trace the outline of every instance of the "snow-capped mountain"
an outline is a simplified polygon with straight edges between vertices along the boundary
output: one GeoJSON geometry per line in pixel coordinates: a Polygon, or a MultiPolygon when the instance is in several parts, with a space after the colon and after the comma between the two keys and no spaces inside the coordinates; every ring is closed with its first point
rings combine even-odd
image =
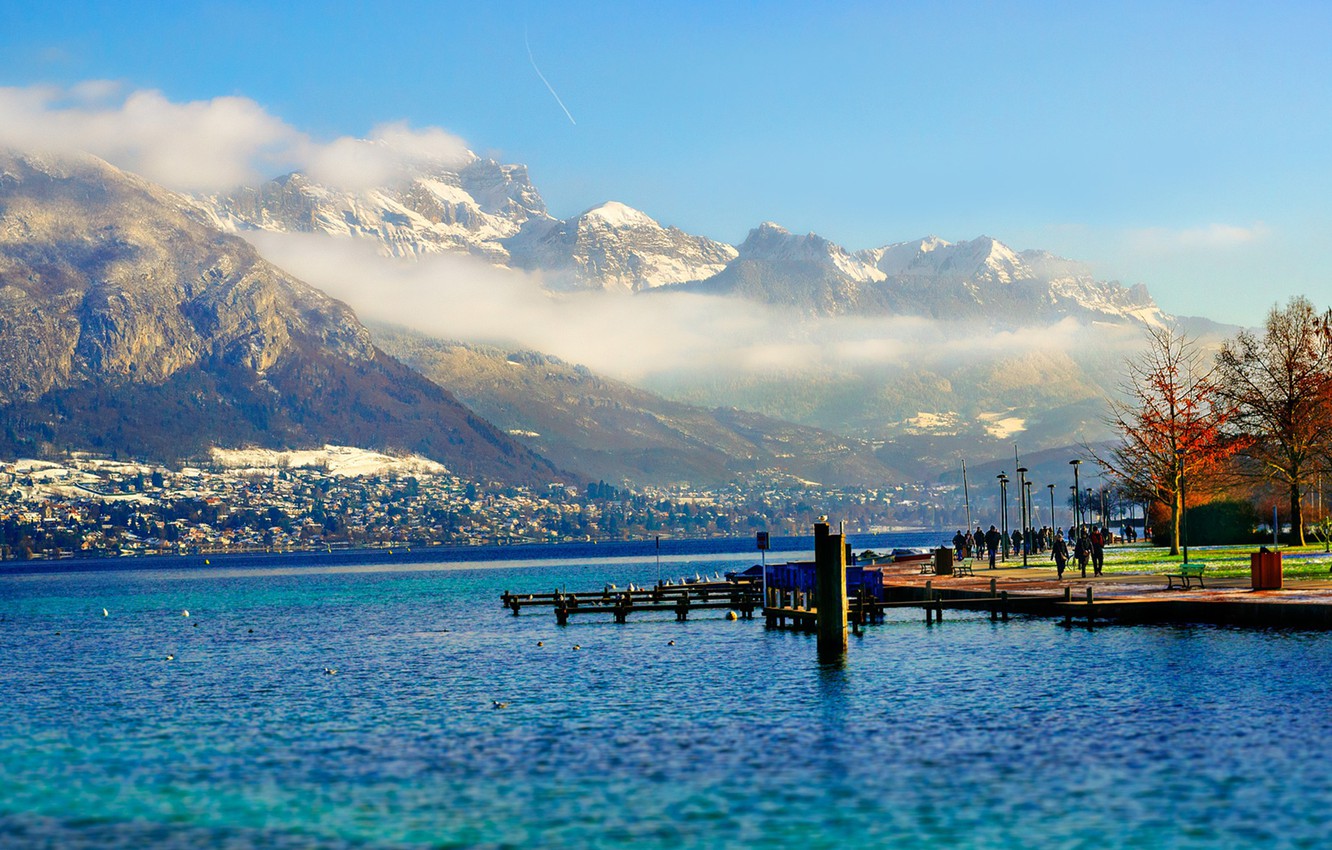
{"type": "Polygon", "coordinates": [[[231,232],[251,230],[318,233],[375,240],[385,255],[416,256],[439,252],[466,253],[496,264],[536,272],[548,290],[636,292],[672,286],[763,301],[813,315],[906,315],[950,319],[982,319],[1005,324],[1044,323],[1070,316],[1091,321],[1161,323],[1165,318],[1144,288],[1097,280],[1087,266],[1040,251],[1016,251],[988,236],[954,243],[932,236],[854,253],[816,234],[797,235],[769,222],[754,229],[739,248],[662,225],[641,211],[612,200],[565,220],[552,218],[523,165],[506,164],[467,153],[462,162],[411,162],[391,186],[356,190],[338,189],[296,172],[253,188],[197,199],[213,222],[231,232]]]}
{"type": "MultiPolygon", "coordinates": [[[[971,316],[978,310],[1000,317],[1015,315],[1004,311],[1025,310],[1042,320],[1069,315],[1095,320],[1130,321],[1159,324],[1166,319],[1142,285],[1127,288],[1117,283],[1097,280],[1087,265],[1038,250],[1015,251],[988,235],[954,244],[933,236],[857,253],[858,258],[882,272],[895,294],[899,310],[913,302],[934,302],[971,316]]],[[[935,311],[936,317],[947,318],[947,312],[935,311]]]]}
{"type": "Polygon", "coordinates": [[[234,232],[252,230],[319,233],[377,239],[386,255],[409,256],[441,252],[469,253],[502,263],[509,257],[500,240],[515,235],[527,220],[549,220],[542,198],[528,178],[526,166],[504,164],[472,155],[462,167],[436,163],[414,169],[393,185],[380,188],[349,190],[321,184],[300,173],[289,174],[254,188],[240,188],[233,193],[196,199],[222,229],[234,232]]]}
{"type": "Polygon", "coordinates": [[[530,218],[517,235],[504,240],[512,266],[546,273],[548,287],[565,290],[603,289],[633,292],[654,287],[710,277],[721,271],[738,253],[729,245],[686,233],[674,227],[664,227],[644,213],[613,200],[564,221],[530,218]]]}
{"type": "Polygon", "coordinates": [[[713,276],[737,255],[733,246],[664,226],[643,213],[618,202],[611,201],[563,221],[549,216],[542,198],[528,178],[526,167],[472,156],[462,168],[438,163],[415,167],[393,186],[349,191],[322,184],[301,173],[288,174],[257,187],[196,199],[214,224],[232,233],[253,230],[320,233],[377,240],[384,255],[417,256],[440,252],[466,253],[495,263],[542,273],[546,286],[556,290],[607,290],[629,292],[713,276]]]}
{"type": "Polygon", "coordinates": [[[934,236],[854,253],[814,234],[795,235],[774,224],[766,222],[750,232],[734,261],[713,278],[681,286],[692,291],[747,297],[812,314],[909,315],[944,319],[981,318],[1012,324],[1046,322],[1070,316],[1099,321],[1161,323],[1165,317],[1142,286],[1126,288],[1117,283],[1096,280],[1085,265],[1041,251],[1016,252],[989,236],[952,244],[934,236]]]}
{"type": "Polygon", "coordinates": [[[677,288],[701,293],[741,297],[770,303],[804,313],[831,315],[862,312],[883,312],[886,306],[873,285],[885,280],[885,275],[833,243],[814,234],[796,235],[771,222],[766,222],[753,230],[739,247],[737,257],[722,271],[710,278],[682,285],[677,288]]]}

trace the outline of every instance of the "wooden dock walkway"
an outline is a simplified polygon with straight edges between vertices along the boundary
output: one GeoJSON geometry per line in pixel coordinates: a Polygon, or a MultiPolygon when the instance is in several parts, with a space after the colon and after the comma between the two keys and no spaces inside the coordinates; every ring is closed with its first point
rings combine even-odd
{"type": "Polygon", "coordinates": [[[626,622],[629,614],[644,612],[673,612],[679,621],[687,620],[690,612],[700,610],[730,610],[741,618],[750,619],[762,603],[762,591],[760,585],[744,580],[731,581],[709,581],[675,584],[660,583],[649,588],[628,588],[606,587],[599,591],[572,593],[556,590],[550,593],[515,594],[506,590],[501,597],[501,603],[518,617],[524,607],[552,608],[560,625],[566,625],[570,615],[608,613],[619,623],[626,622]]]}
{"type": "MultiPolygon", "coordinates": [[[[930,576],[906,567],[886,573],[880,599],[853,593],[847,600],[848,623],[853,632],[884,621],[890,611],[916,608],[926,624],[942,624],[948,611],[987,613],[992,621],[1005,621],[1014,616],[1057,618],[1067,623],[1106,623],[1211,624],[1332,630],[1332,580],[1289,580],[1283,590],[1254,591],[1247,577],[1208,578],[1207,588],[1170,589],[1162,572],[1116,573],[1084,578],[1070,570],[1060,582],[1051,567],[979,569],[976,576],[930,576]]],[[[814,631],[817,625],[817,603],[810,592],[770,589],[767,600],[759,583],[741,580],[660,583],[651,587],[622,588],[611,586],[588,592],[504,593],[500,602],[517,617],[526,608],[550,608],[562,626],[574,615],[608,614],[621,624],[635,613],[673,613],[677,620],[687,620],[692,611],[730,611],[747,620],[760,613],[769,627],[814,631]]]]}

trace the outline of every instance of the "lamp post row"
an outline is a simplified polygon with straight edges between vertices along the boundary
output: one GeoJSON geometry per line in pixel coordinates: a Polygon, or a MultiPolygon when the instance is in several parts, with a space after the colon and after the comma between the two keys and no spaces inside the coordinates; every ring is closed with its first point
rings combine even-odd
{"type": "MultiPolygon", "coordinates": [[[[1022,553],[1024,566],[1028,566],[1029,540],[1031,519],[1034,513],[1031,489],[1033,482],[1025,479],[1029,468],[1018,466],[1019,502],[1019,520],[1023,533],[1022,553]]],[[[1068,461],[1074,471],[1074,484],[1070,486],[1074,499],[1072,525],[1070,529],[1070,540],[1074,536],[1076,529],[1084,525],[1080,479],[1081,458],[1068,461]]],[[[1007,486],[1010,480],[1004,471],[996,476],[1000,486],[1002,549],[1006,554],[1009,543],[1008,503],[1007,486]]],[[[1055,513],[1054,484],[1047,484],[1050,500],[1050,524],[1055,524],[1055,513]]],[[[1092,509],[1092,487],[1086,490],[1088,511],[1092,509]]],[[[1102,501],[1101,510],[1103,523],[1105,510],[1104,502],[1105,494],[1103,489],[1100,495],[1102,501]]]]}

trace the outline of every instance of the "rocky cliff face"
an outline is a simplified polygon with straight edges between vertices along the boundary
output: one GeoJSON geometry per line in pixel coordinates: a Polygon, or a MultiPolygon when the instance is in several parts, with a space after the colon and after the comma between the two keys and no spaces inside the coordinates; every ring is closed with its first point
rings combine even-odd
{"type": "Polygon", "coordinates": [[[319,347],[350,360],[374,358],[371,340],[346,306],[276,271],[245,243],[198,225],[188,217],[189,205],[169,193],[93,159],[23,157],[11,153],[0,155],[0,348],[4,349],[0,402],[31,399],[47,391],[90,380],[162,381],[183,367],[214,357],[261,373],[300,347],[319,347]]]}
{"type": "Polygon", "coordinates": [[[199,205],[219,228],[231,232],[254,230],[319,233],[375,239],[387,255],[414,256],[439,252],[467,253],[504,263],[509,255],[500,240],[515,235],[527,220],[548,221],[543,199],[529,181],[525,166],[502,164],[475,156],[459,169],[443,165],[420,166],[391,185],[362,190],[348,190],[321,184],[300,173],[289,174],[256,187],[241,188],[231,193],[197,199],[199,205]]]}
{"type": "Polygon", "coordinates": [[[246,243],[207,225],[190,202],[90,157],[44,157],[0,151],[0,449],[95,448],[178,456],[199,452],[211,444],[286,447],[325,442],[420,451],[465,474],[491,475],[508,480],[549,480],[555,469],[461,406],[448,393],[377,350],[351,309],[269,265],[246,243]]]}

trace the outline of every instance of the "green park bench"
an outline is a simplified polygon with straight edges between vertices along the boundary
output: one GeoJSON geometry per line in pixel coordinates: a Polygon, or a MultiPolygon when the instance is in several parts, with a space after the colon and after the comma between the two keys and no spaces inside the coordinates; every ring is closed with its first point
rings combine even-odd
{"type": "Polygon", "coordinates": [[[1203,563],[1187,563],[1181,564],[1178,571],[1166,574],[1168,579],[1168,589],[1173,588],[1173,582],[1177,579],[1181,580],[1183,589],[1189,589],[1192,580],[1196,580],[1199,586],[1206,588],[1203,582],[1203,574],[1207,565],[1203,563]]]}

